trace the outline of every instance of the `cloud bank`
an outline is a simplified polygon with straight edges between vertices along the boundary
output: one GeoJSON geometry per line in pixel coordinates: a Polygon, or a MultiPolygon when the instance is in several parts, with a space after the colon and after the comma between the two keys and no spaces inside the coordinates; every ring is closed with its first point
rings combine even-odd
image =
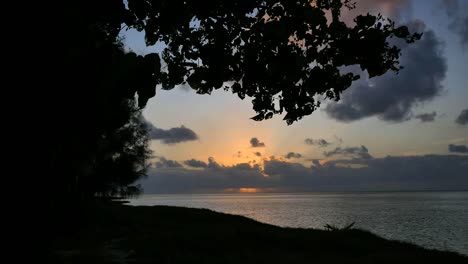
{"type": "Polygon", "coordinates": [[[209,193],[222,192],[227,189],[246,188],[255,188],[272,190],[297,192],[306,191],[356,191],[415,190],[468,190],[468,155],[426,155],[424,156],[403,156],[368,159],[359,161],[362,166],[356,168],[352,166],[340,166],[338,162],[329,162],[325,164],[307,167],[299,163],[293,163],[276,159],[264,161],[263,168],[257,164],[240,163],[232,166],[226,166],[220,165],[211,158],[203,169],[170,168],[150,169],[148,177],[140,182],[144,189],[145,193],[193,193],[202,192],[209,193]]]}
{"type": "Polygon", "coordinates": [[[155,167],[160,169],[161,168],[180,168],[183,166],[178,162],[173,160],[169,160],[164,157],[159,157],[159,161],[156,161],[154,164],[155,167]]]}

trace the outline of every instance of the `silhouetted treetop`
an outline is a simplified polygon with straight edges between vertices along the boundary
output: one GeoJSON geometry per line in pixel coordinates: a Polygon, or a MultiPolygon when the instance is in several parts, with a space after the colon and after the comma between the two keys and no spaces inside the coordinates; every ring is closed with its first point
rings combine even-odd
{"type": "MultiPolygon", "coordinates": [[[[372,77],[384,74],[389,70],[398,71],[400,50],[388,42],[391,37],[401,38],[408,42],[412,42],[420,38],[421,34],[411,34],[406,26],[396,27],[394,23],[380,16],[364,15],[356,17],[354,26],[349,26],[339,19],[342,8],[352,8],[353,4],[349,1],[331,0],[267,1],[251,0],[247,1],[241,0],[226,1],[222,0],[193,1],[187,0],[154,1],[148,0],[128,0],[126,7],[122,5],[121,16],[126,26],[144,32],[147,45],[153,45],[159,42],[166,47],[160,56],[164,66],[158,76],[157,84],[161,84],[163,89],[171,89],[177,85],[187,83],[200,94],[210,93],[215,89],[223,88],[237,94],[242,99],[248,96],[253,98],[253,108],[257,113],[253,120],[269,119],[275,114],[286,113],[284,118],[289,125],[306,115],[310,114],[321,104],[316,95],[321,95],[329,99],[339,100],[341,92],[350,86],[359,76],[352,73],[340,73],[340,66],[358,65],[372,77]]],[[[155,93],[141,89],[140,106],[155,93]]],[[[112,30],[113,34],[118,30],[112,30]]]]}
{"type": "Polygon", "coordinates": [[[50,14],[53,22],[50,26],[62,26],[48,41],[49,61],[44,68],[49,82],[41,90],[45,96],[40,105],[44,112],[44,125],[49,129],[46,137],[51,199],[60,200],[64,197],[79,199],[98,196],[127,195],[138,191],[137,186],[130,184],[145,174],[149,154],[147,132],[141,117],[141,110],[155,93],[157,84],[164,89],[171,89],[180,84],[187,84],[198,93],[205,94],[221,88],[235,93],[242,99],[250,97],[257,115],[252,118],[257,121],[271,118],[276,114],[285,113],[284,119],[290,124],[311,113],[320,106],[320,100],[327,99],[339,100],[341,93],[360,77],[353,73],[344,73],[341,68],[357,64],[372,77],[390,71],[398,71],[400,50],[389,41],[393,37],[410,43],[420,38],[421,34],[411,34],[406,26],[398,27],[391,21],[370,14],[358,16],[351,27],[340,20],[340,11],[353,6],[349,0],[282,0],[270,1],[248,0],[157,0],[81,0],[77,1],[62,1],[50,14]],[[159,44],[163,52],[140,55],[125,50],[120,35],[125,28],[144,31],[147,45],[159,44]],[[68,118],[59,118],[59,112],[68,118]]]}

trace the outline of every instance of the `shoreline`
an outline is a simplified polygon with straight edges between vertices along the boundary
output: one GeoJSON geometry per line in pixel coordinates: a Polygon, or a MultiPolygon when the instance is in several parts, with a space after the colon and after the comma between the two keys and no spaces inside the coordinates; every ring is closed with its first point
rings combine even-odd
{"type": "Polygon", "coordinates": [[[80,226],[67,234],[55,238],[51,250],[52,263],[98,263],[102,262],[121,263],[301,263],[314,261],[332,263],[467,263],[468,257],[459,253],[425,248],[406,242],[385,239],[367,231],[356,229],[328,231],[317,229],[285,228],[259,222],[243,216],[220,213],[211,210],[168,206],[132,206],[113,203],[87,208],[81,212],[80,226]]]}
{"type": "MultiPolygon", "coordinates": [[[[292,195],[318,195],[316,196],[325,195],[350,195],[383,194],[391,194],[430,193],[468,193],[468,190],[403,190],[391,190],[387,191],[321,191],[299,192],[287,192],[289,191],[281,192],[189,192],[185,193],[181,192],[167,193],[143,193],[138,197],[147,196],[220,196],[218,195],[227,196],[254,196],[283,195],[281,196],[292,195]]],[[[138,198],[128,198],[123,200],[128,200],[139,199],[138,198]]]]}

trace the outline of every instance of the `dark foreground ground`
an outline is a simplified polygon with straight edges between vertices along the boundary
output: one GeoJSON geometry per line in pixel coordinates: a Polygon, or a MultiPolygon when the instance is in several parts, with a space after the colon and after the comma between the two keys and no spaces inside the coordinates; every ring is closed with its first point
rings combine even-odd
{"type": "Polygon", "coordinates": [[[162,206],[146,207],[134,207],[117,204],[96,206],[81,214],[78,225],[70,231],[64,232],[54,238],[49,263],[360,263],[468,263],[468,257],[453,253],[426,249],[407,243],[387,240],[365,231],[355,229],[336,231],[284,228],[260,223],[244,217],[213,212],[209,210],[162,206]]]}

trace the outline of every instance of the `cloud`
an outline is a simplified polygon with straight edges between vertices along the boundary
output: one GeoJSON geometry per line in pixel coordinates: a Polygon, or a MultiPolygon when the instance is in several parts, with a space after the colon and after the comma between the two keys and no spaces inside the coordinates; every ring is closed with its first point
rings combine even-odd
{"type": "Polygon", "coordinates": [[[160,140],[161,143],[170,145],[184,142],[198,140],[198,135],[192,130],[184,126],[172,128],[166,130],[158,128],[146,121],[149,131],[149,135],[152,140],[160,140]]]}
{"type": "Polygon", "coordinates": [[[340,156],[349,157],[355,159],[372,159],[372,157],[369,153],[368,149],[364,146],[359,147],[346,147],[344,148],[338,147],[333,150],[326,152],[323,154],[327,157],[340,156]]]}
{"type": "Polygon", "coordinates": [[[188,160],[184,161],[184,165],[185,164],[191,167],[196,168],[207,168],[208,166],[208,164],[202,161],[193,159],[188,160]]]}
{"type": "Polygon", "coordinates": [[[164,157],[159,157],[159,161],[155,162],[154,164],[156,168],[179,168],[183,166],[178,162],[174,160],[168,160],[164,157]]]}
{"type": "MultiPolygon", "coordinates": [[[[331,118],[344,122],[349,122],[369,117],[376,116],[381,120],[393,122],[401,122],[409,119],[413,108],[421,103],[429,101],[441,94],[443,90],[442,82],[445,78],[447,70],[445,58],[442,55],[441,48],[442,44],[432,31],[426,31],[420,40],[411,45],[404,43],[398,44],[402,49],[402,55],[400,61],[405,68],[398,73],[388,72],[382,76],[369,79],[365,76],[368,74],[361,73],[361,79],[353,83],[351,87],[344,92],[340,102],[336,103],[330,103],[326,106],[325,111],[331,118]]],[[[414,22],[411,27],[412,31],[416,31],[420,32],[423,26],[420,21],[419,25],[414,22]]]]}
{"type": "Polygon", "coordinates": [[[183,168],[174,168],[150,169],[147,177],[139,182],[143,187],[145,193],[193,193],[222,192],[226,189],[247,188],[258,188],[297,192],[308,191],[346,191],[431,190],[460,190],[468,188],[468,178],[466,174],[468,167],[468,155],[427,155],[423,156],[404,156],[377,158],[359,161],[360,167],[339,166],[339,162],[329,162],[320,166],[317,159],[314,166],[307,167],[299,163],[294,163],[276,159],[266,160],[262,166],[255,164],[241,163],[230,166],[207,167],[199,170],[194,170],[183,168]]]}
{"type": "Polygon", "coordinates": [[[265,173],[269,175],[275,175],[286,189],[295,190],[339,191],[376,190],[415,190],[466,189],[468,185],[468,178],[464,173],[468,168],[468,156],[434,155],[424,156],[396,157],[389,157],[367,160],[362,165],[366,165],[358,168],[337,166],[334,162],[327,163],[322,166],[316,166],[308,168],[298,163],[290,163],[274,160],[265,162],[265,173]]]}
{"type": "Polygon", "coordinates": [[[312,162],[313,165],[316,166],[321,166],[321,164],[319,159],[313,159],[312,162]]]}
{"type": "Polygon", "coordinates": [[[324,139],[315,139],[307,138],[304,140],[305,144],[312,145],[320,147],[326,147],[332,144],[332,143],[327,141],[324,139]]]}
{"type": "Polygon", "coordinates": [[[218,164],[213,157],[209,157],[208,160],[207,168],[216,169],[220,169],[221,167],[222,166],[218,164]]]}
{"type": "Polygon", "coordinates": [[[250,141],[251,147],[255,147],[253,148],[260,147],[265,147],[265,144],[264,143],[259,141],[256,137],[252,138],[250,141]]]}
{"type": "Polygon", "coordinates": [[[301,158],[303,156],[300,153],[290,152],[284,156],[287,159],[297,158],[301,158]]]}
{"type": "Polygon", "coordinates": [[[197,170],[181,168],[175,169],[150,169],[148,172],[148,177],[140,182],[143,186],[145,193],[208,193],[219,192],[229,188],[243,188],[251,186],[266,186],[270,184],[264,181],[265,176],[263,175],[259,165],[255,164],[251,165],[248,163],[239,163],[232,166],[222,166],[218,164],[212,158],[212,163],[204,168],[197,170]]]}
{"type": "Polygon", "coordinates": [[[256,156],[260,157],[263,155],[259,152],[254,152],[253,154],[256,156]]]}
{"type": "Polygon", "coordinates": [[[416,119],[420,119],[421,122],[432,122],[434,121],[436,116],[437,116],[437,113],[435,111],[431,113],[423,113],[419,114],[414,117],[416,119]]]}
{"type": "Polygon", "coordinates": [[[221,168],[221,165],[218,164],[213,157],[209,157],[208,159],[208,163],[198,160],[195,159],[185,160],[184,163],[186,165],[193,168],[202,168],[217,169],[221,168]]]}
{"type": "Polygon", "coordinates": [[[451,144],[447,146],[449,147],[448,148],[449,152],[454,153],[468,153],[468,146],[464,145],[457,145],[451,144]]]}
{"type": "Polygon", "coordinates": [[[456,119],[455,121],[457,124],[464,125],[468,124],[468,108],[463,110],[462,110],[460,114],[456,119]]]}
{"type": "Polygon", "coordinates": [[[442,6],[445,10],[450,21],[448,28],[453,32],[459,35],[462,47],[466,47],[468,44],[468,16],[466,16],[466,12],[462,12],[463,9],[460,6],[458,0],[442,0],[441,2],[442,6]]]}

